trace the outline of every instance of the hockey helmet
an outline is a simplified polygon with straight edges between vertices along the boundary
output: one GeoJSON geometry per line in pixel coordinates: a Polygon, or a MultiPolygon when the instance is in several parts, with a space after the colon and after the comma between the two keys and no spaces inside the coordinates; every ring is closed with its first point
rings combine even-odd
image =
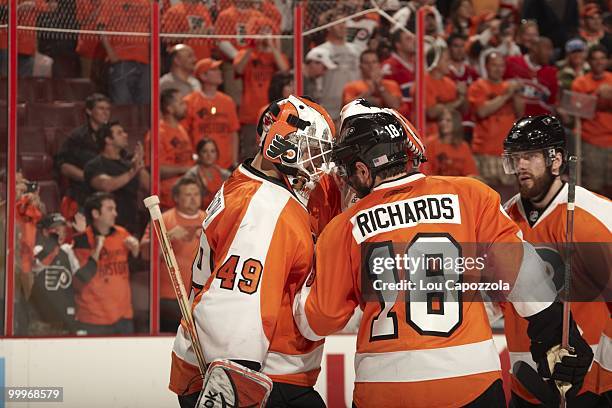
{"type": "Polygon", "coordinates": [[[563,161],[565,164],[566,158],[566,137],[564,129],[561,123],[555,116],[549,115],[541,115],[537,116],[528,116],[516,121],[503,143],[503,166],[506,174],[516,174],[518,161],[526,154],[543,153],[546,161],[546,166],[550,166],[558,150],[562,152],[563,161]]]}
{"type": "Polygon", "coordinates": [[[357,99],[346,105],[341,112],[341,127],[340,134],[334,147],[333,160],[341,175],[350,177],[354,169],[354,163],[360,161],[367,165],[373,175],[382,170],[397,164],[411,161],[415,167],[426,161],[425,148],[419,137],[416,129],[399,113],[392,109],[374,107],[363,99],[357,99]]]}

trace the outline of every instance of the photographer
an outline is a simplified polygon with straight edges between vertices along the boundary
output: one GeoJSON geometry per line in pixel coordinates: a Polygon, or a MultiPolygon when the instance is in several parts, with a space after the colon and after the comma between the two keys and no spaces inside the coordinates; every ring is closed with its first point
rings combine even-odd
{"type": "Polygon", "coordinates": [[[17,171],[16,178],[16,241],[17,245],[15,253],[16,257],[15,261],[17,282],[16,288],[15,325],[15,334],[26,334],[29,323],[29,315],[27,302],[31,295],[33,283],[32,267],[33,257],[33,250],[36,238],[36,224],[42,217],[45,211],[44,205],[41,201],[38,191],[38,186],[36,182],[30,182],[17,171]]]}

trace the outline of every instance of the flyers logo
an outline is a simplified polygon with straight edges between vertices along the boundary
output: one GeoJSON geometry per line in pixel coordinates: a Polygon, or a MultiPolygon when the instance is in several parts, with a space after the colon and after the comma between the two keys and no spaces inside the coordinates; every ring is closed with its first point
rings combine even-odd
{"type": "Polygon", "coordinates": [[[297,146],[287,140],[276,134],[267,149],[266,154],[269,157],[273,159],[280,158],[284,162],[290,164],[295,164],[297,161],[297,146]]]}
{"type": "Polygon", "coordinates": [[[65,267],[61,266],[50,266],[45,269],[45,289],[48,291],[56,291],[60,289],[65,289],[69,288],[72,282],[72,274],[65,267]]]}

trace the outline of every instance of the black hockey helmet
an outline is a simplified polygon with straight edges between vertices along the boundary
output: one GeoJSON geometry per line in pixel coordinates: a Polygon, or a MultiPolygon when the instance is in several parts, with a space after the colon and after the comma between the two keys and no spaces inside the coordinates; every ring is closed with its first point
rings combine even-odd
{"type": "Polygon", "coordinates": [[[341,130],[332,154],[333,162],[345,176],[351,176],[355,162],[360,161],[367,165],[373,174],[399,163],[406,163],[411,160],[416,167],[425,160],[425,148],[413,126],[400,114],[395,110],[375,107],[362,99],[358,99],[344,106],[341,116],[341,130]]]}
{"type": "Polygon", "coordinates": [[[533,152],[542,151],[547,161],[547,166],[549,166],[559,150],[562,152],[564,164],[566,160],[566,137],[564,129],[561,123],[555,116],[549,115],[540,115],[523,117],[515,123],[509,132],[503,143],[503,159],[504,169],[507,174],[516,174],[515,164],[517,155],[527,152],[533,152]]]}

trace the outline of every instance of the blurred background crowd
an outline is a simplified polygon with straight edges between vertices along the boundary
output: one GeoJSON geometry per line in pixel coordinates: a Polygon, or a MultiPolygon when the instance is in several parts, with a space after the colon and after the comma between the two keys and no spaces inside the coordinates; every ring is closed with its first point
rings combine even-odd
{"type": "MultiPolygon", "coordinates": [[[[18,0],[18,144],[15,333],[19,335],[122,334],[149,332],[150,236],[142,200],[150,191],[151,21],[149,0],[18,0]]],[[[303,92],[322,104],[337,121],[343,104],[361,96],[377,106],[395,108],[413,121],[415,116],[416,12],[420,7],[430,7],[425,19],[425,98],[427,162],[422,169],[426,174],[479,177],[507,199],[514,193],[514,178],[504,174],[501,163],[502,142],[514,121],[524,115],[552,113],[560,117],[581,157],[581,185],[610,197],[612,182],[612,76],[608,57],[612,44],[611,2],[586,0],[375,0],[304,1],[303,92]]],[[[294,93],[293,0],[166,0],[160,1],[162,74],[159,80],[159,131],[160,195],[165,218],[185,282],[189,282],[204,210],[234,167],[257,151],[257,121],[267,103],[294,93]]],[[[163,264],[159,281],[160,331],[174,332],[179,323],[179,311],[163,264]]],[[[0,0],[0,109],[7,113],[8,65],[8,0],[0,0]]],[[[2,197],[6,197],[7,114],[0,114],[0,163],[3,174],[2,197]]]]}

